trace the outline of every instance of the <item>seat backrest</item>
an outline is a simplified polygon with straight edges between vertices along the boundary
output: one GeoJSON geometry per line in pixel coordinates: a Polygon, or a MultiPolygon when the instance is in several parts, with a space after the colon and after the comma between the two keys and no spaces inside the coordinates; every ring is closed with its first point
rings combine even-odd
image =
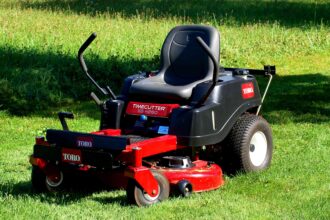
{"type": "Polygon", "coordinates": [[[164,80],[167,84],[176,85],[186,85],[199,80],[208,80],[212,79],[213,69],[214,68],[211,60],[203,49],[199,45],[195,37],[201,37],[211,50],[215,58],[219,63],[220,56],[219,52],[220,42],[220,36],[218,30],[212,27],[201,25],[185,25],[173,28],[169,33],[166,38],[161,51],[161,64],[160,73],[164,74],[164,80]]]}

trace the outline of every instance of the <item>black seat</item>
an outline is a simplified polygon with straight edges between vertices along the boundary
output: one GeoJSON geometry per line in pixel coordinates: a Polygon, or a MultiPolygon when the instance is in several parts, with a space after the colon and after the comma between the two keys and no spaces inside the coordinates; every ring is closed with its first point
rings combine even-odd
{"type": "Polygon", "coordinates": [[[177,26],[169,32],[161,50],[161,67],[157,75],[135,82],[130,89],[130,94],[139,95],[144,95],[148,96],[174,100],[186,100],[190,98],[193,88],[198,84],[212,79],[213,71],[214,67],[211,60],[205,51],[201,48],[196,39],[197,36],[201,37],[211,50],[215,58],[219,63],[219,54],[220,36],[218,30],[210,26],[194,25],[177,26]]]}

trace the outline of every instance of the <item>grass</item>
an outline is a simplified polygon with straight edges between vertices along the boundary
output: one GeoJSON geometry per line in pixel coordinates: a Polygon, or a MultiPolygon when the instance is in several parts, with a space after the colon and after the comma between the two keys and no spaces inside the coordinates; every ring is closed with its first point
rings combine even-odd
{"type": "Polygon", "coordinates": [[[185,23],[199,23],[213,25],[221,31],[221,64],[225,66],[244,66],[260,68],[263,64],[276,63],[280,73],[300,74],[308,71],[312,73],[322,71],[327,64],[313,65],[308,58],[313,59],[328,56],[330,50],[329,23],[329,4],[325,1],[312,2],[306,1],[264,1],[260,2],[252,1],[242,4],[224,1],[206,1],[202,4],[186,1],[181,4],[158,1],[136,1],[132,3],[112,1],[107,2],[93,1],[15,1],[1,0],[0,58],[2,62],[0,69],[0,93],[2,102],[0,108],[6,109],[15,114],[27,114],[35,110],[40,111],[50,105],[67,104],[77,99],[85,99],[93,88],[82,73],[76,58],[78,48],[93,30],[100,35],[86,54],[89,65],[97,80],[104,84],[110,84],[118,93],[122,78],[139,70],[157,69],[159,65],[159,50],[166,35],[173,26],[185,23]],[[300,65],[302,57],[304,62],[309,64],[300,65]],[[283,8],[292,12],[287,14],[283,8]]]}
{"type": "MultiPolygon", "coordinates": [[[[144,218],[157,219],[224,219],[330,219],[330,162],[328,158],[330,151],[330,91],[330,4],[326,1],[248,1],[241,3],[226,1],[197,1],[176,2],[147,0],[130,2],[122,1],[45,1],[41,0],[19,1],[0,0],[0,108],[7,110],[0,111],[0,207],[0,219],[40,219],[44,218],[65,219],[69,218],[98,219],[140,219],[144,218]],[[272,125],[275,144],[274,156],[271,168],[265,172],[231,177],[226,176],[226,185],[217,191],[195,194],[189,198],[175,198],[148,208],[136,208],[126,204],[124,191],[71,192],[60,194],[34,194],[31,189],[30,178],[31,167],[28,162],[28,156],[32,151],[34,136],[45,128],[61,128],[54,114],[59,110],[69,110],[75,113],[77,120],[69,121],[72,130],[89,131],[98,129],[97,107],[86,101],[88,92],[93,89],[82,75],[75,57],[79,46],[93,30],[99,35],[87,54],[87,60],[97,79],[112,86],[118,91],[123,77],[139,70],[157,69],[161,44],[171,27],[185,23],[198,23],[214,25],[221,33],[221,65],[260,68],[264,64],[276,64],[279,74],[274,80],[263,108],[263,115],[272,125]],[[43,109],[51,104],[51,109],[43,109]]],[[[263,88],[263,79],[259,79],[263,88]]]]}

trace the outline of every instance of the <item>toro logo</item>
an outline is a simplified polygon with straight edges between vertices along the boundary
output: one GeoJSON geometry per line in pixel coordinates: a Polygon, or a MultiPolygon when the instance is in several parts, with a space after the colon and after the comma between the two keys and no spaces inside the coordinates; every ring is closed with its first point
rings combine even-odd
{"type": "Polygon", "coordinates": [[[242,93],[242,95],[243,99],[247,99],[255,97],[254,96],[254,86],[252,82],[248,82],[250,83],[245,83],[241,85],[242,93]]]}
{"type": "Polygon", "coordinates": [[[89,148],[93,147],[93,138],[91,137],[78,137],[76,143],[78,148],[79,147],[89,148]]]}
{"type": "Polygon", "coordinates": [[[81,163],[81,154],[80,150],[72,149],[63,148],[62,151],[62,161],[65,162],[79,164],[81,163]]]}

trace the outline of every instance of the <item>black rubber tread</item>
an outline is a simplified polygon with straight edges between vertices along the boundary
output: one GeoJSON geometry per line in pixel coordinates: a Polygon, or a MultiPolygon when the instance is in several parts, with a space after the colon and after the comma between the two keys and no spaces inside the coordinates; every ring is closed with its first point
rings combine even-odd
{"type": "Polygon", "coordinates": [[[273,144],[271,128],[266,120],[259,116],[251,114],[243,114],[237,121],[230,132],[225,141],[226,157],[227,167],[230,173],[245,172],[250,172],[263,170],[269,167],[272,157],[273,144]],[[255,166],[251,163],[249,154],[250,146],[250,142],[253,135],[256,131],[261,131],[265,134],[267,141],[267,152],[266,157],[263,163],[259,166],[255,166]]]}
{"type": "Polygon", "coordinates": [[[45,180],[46,177],[44,173],[40,168],[36,166],[32,166],[31,178],[32,188],[37,192],[43,192],[47,191],[45,180]]]}
{"type": "Polygon", "coordinates": [[[160,191],[158,197],[154,201],[150,201],[145,198],[143,189],[139,185],[134,179],[130,179],[128,183],[127,190],[126,188],[127,199],[130,204],[132,204],[140,206],[146,206],[154,204],[165,200],[169,197],[170,187],[169,183],[167,179],[163,174],[158,171],[154,170],[150,170],[158,183],[160,188],[159,189],[160,191]]]}

